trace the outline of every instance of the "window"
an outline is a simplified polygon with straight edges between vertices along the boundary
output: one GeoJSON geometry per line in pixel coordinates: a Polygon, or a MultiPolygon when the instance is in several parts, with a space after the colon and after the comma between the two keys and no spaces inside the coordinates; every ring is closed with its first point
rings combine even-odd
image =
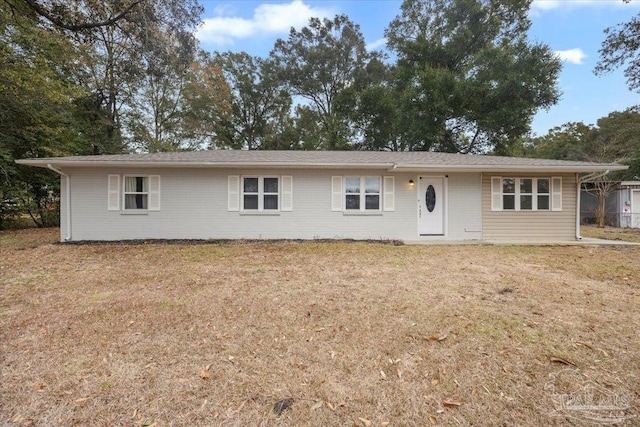
{"type": "Polygon", "coordinates": [[[292,176],[269,177],[228,175],[228,211],[260,212],[269,213],[276,213],[293,211],[293,180],[292,176]]]}
{"type": "Polygon", "coordinates": [[[365,212],[395,211],[395,177],[391,176],[377,177],[355,177],[331,176],[331,211],[353,213],[360,212],[367,213],[365,212]]]}
{"type": "Polygon", "coordinates": [[[108,187],[107,192],[108,210],[113,211],[123,211],[143,213],[160,210],[160,175],[139,176],[131,175],[108,175],[108,187]]]}
{"type": "Polygon", "coordinates": [[[561,178],[557,177],[551,178],[521,178],[499,177],[492,177],[492,210],[531,211],[538,211],[561,210],[561,178]],[[554,194],[558,196],[554,202],[555,206],[551,210],[551,182],[553,179],[554,194]]]}
{"type": "Polygon", "coordinates": [[[356,210],[363,211],[379,211],[381,198],[381,179],[378,177],[345,177],[345,210],[352,211],[356,210]]]}
{"type": "Polygon", "coordinates": [[[146,210],[148,207],[148,201],[149,191],[148,178],[140,176],[124,176],[124,210],[146,210]]]}
{"type": "Polygon", "coordinates": [[[279,208],[279,177],[242,177],[242,200],[243,204],[242,209],[246,211],[277,211],[279,208]]]}

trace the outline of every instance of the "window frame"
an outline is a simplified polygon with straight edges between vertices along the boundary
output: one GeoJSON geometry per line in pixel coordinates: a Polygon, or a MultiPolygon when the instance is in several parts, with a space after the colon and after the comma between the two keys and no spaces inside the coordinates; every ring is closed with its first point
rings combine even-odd
{"type": "Polygon", "coordinates": [[[381,212],[383,205],[383,180],[381,176],[353,176],[344,176],[342,188],[342,198],[344,205],[344,213],[351,213],[355,212],[364,213],[370,212],[371,213],[381,212]],[[359,179],[359,193],[347,193],[347,181],[350,179],[359,179]],[[366,193],[366,183],[367,179],[376,179],[378,183],[378,191],[375,193],[366,193]],[[359,197],[359,209],[349,209],[347,206],[347,196],[353,196],[357,194],[359,197]],[[377,209],[367,209],[366,204],[367,196],[377,196],[378,198],[377,209]]]}
{"type": "Polygon", "coordinates": [[[283,181],[281,176],[273,175],[241,175],[239,185],[240,189],[239,193],[240,199],[240,211],[244,213],[253,213],[257,212],[264,213],[277,213],[282,211],[282,185],[283,181]],[[278,184],[278,189],[277,193],[273,192],[264,192],[264,179],[276,179],[278,184]],[[245,195],[258,195],[258,207],[254,209],[245,208],[245,195]],[[245,179],[258,179],[258,192],[245,192],[245,179]],[[265,196],[273,196],[277,196],[277,209],[265,209],[265,196]]]}
{"type": "Polygon", "coordinates": [[[492,194],[499,194],[500,200],[500,208],[493,207],[493,211],[514,212],[550,212],[557,209],[552,209],[552,180],[557,177],[545,176],[538,177],[516,176],[502,176],[500,177],[492,177],[492,187],[494,178],[499,178],[500,182],[499,193],[492,188],[492,194]],[[546,179],[548,191],[540,194],[538,182],[546,179]],[[513,192],[505,192],[505,180],[509,180],[513,181],[513,192]],[[513,209],[509,209],[505,208],[505,197],[513,197],[513,209]],[[525,180],[531,180],[531,192],[523,192],[523,184],[525,180]],[[529,197],[531,201],[531,208],[522,208],[523,197],[529,197]],[[538,203],[541,196],[547,198],[547,208],[540,208],[538,203]]]}
{"type": "Polygon", "coordinates": [[[123,174],[122,179],[122,210],[125,212],[145,212],[149,211],[150,195],[150,182],[149,175],[131,174],[123,174]],[[146,191],[142,192],[135,191],[131,192],[126,190],[126,186],[127,178],[143,178],[146,182],[146,191]],[[127,208],[126,199],[127,195],[141,195],[146,196],[146,208],[127,208]]]}

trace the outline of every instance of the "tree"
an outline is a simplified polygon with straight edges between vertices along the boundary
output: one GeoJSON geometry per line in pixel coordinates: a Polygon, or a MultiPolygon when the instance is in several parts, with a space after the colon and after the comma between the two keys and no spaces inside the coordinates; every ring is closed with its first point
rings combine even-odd
{"type": "Polygon", "coordinates": [[[308,103],[304,114],[307,120],[313,114],[322,131],[323,147],[329,149],[349,148],[349,142],[342,118],[336,115],[334,104],[341,91],[353,84],[356,72],[362,69],[375,54],[366,51],[364,38],[358,25],[349,20],[346,15],[336,15],[333,20],[325,19],[311,18],[308,26],[298,31],[292,28],[287,40],[278,39],[270,55],[277,69],[277,77],[291,90],[292,95],[304,98],[308,103]]]}
{"type": "Polygon", "coordinates": [[[395,52],[398,58],[396,73],[397,85],[397,96],[402,97],[401,103],[404,122],[399,128],[404,130],[402,138],[409,149],[472,153],[493,150],[499,153],[505,152],[512,143],[529,131],[532,118],[538,109],[551,107],[558,99],[557,79],[561,64],[548,46],[527,40],[529,0],[404,0],[400,14],[390,24],[385,32],[389,48],[395,52]]]}
{"type": "Polygon", "coordinates": [[[342,91],[336,100],[336,110],[340,116],[346,117],[351,130],[351,136],[357,149],[380,151],[404,151],[408,149],[402,138],[403,106],[394,81],[394,69],[377,59],[372,59],[362,71],[357,73],[354,84],[342,91]]]}
{"type": "MultiPolygon", "coordinates": [[[[86,154],[91,148],[75,116],[76,110],[76,100],[86,96],[87,92],[78,83],[80,52],[61,34],[39,27],[36,15],[24,9],[13,21],[6,19],[0,20],[0,228],[4,227],[12,215],[27,212],[38,226],[56,225],[58,215],[57,200],[59,177],[52,171],[16,166],[14,159],[28,157],[43,157],[70,154],[86,154]]],[[[8,5],[0,2],[0,16],[9,17],[8,5]]]]}
{"type": "Polygon", "coordinates": [[[108,16],[104,16],[97,19],[89,13],[83,11],[90,11],[94,4],[91,2],[83,2],[79,1],[73,2],[66,1],[58,2],[52,0],[44,2],[40,2],[36,0],[3,0],[10,8],[13,13],[26,7],[59,28],[71,31],[80,31],[113,25],[122,20],[140,4],[147,0],[134,0],[127,4],[120,4],[120,9],[112,11],[108,16]]]}
{"type": "Polygon", "coordinates": [[[566,160],[575,160],[602,163],[618,163],[627,164],[631,166],[628,170],[612,172],[589,183],[583,188],[597,198],[596,219],[598,226],[604,227],[606,217],[605,204],[608,197],[617,187],[617,182],[628,179],[632,179],[640,173],[640,137],[640,111],[636,108],[631,108],[621,112],[612,112],[607,116],[599,119],[596,126],[579,123],[570,123],[551,129],[547,135],[533,139],[526,150],[530,156],[566,160]]]}
{"type": "MultiPolygon", "coordinates": [[[[157,90],[161,90],[166,81],[179,78],[195,57],[195,42],[193,32],[200,21],[201,7],[196,0],[157,0],[153,2],[143,1],[131,10],[117,23],[69,33],[68,37],[81,46],[86,46],[85,66],[87,70],[86,85],[90,90],[96,103],[90,111],[99,111],[109,123],[102,127],[106,131],[96,142],[96,154],[107,154],[101,147],[125,147],[132,142],[135,148],[145,147],[150,137],[139,141],[131,141],[131,136],[156,135],[156,130],[139,121],[142,98],[147,97],[142,109],[148,112],[158,109],[160,100],[153,106],[154,99],[151,93],[146,93],[140,88],[149,88],[151,79],[157,90]]],[[[111,16],[121,9],[120,0],[82,0],[86,17],[90,21],[100,21],[106,16],[111,16]]]]}
{"type": "Polygon", "coordinates": [[[134,143],[140,150],[151,152],[203,149],[210,145],[216,136],[220,121],[227,120],[230,113],[230,90],[219,67],[215,66],[207,54],[202,52],[194,59],[195,42],[190,35],[186,42],[165,37],[159,39],[156,48],[147,50],[143,55],[147,68],[142,84],[135,97],[135,110],[129,114],[134,143]]]}
{"type": "Polygon", "coordinates": [[[618,68],[626,65],[624,72],[629,89],[633,91],[640,92],[640,14],[633,16],[629,22],[612,27],[609,27],[604,30],[606,37],[601,46],[599,51],[601,59],[597,64],[594,71],[596,75],[602,75],[610,72],[618,68]]]}
{"type": "Polygon", "coordinates": [[[232,96],[232,113],[228,119],[221,121],[220,132],[215,142],[215,146],[249,149],[256,149],[275,148],[278,144],[278,138],[290,129],[290,112],[292,104],[291,96],[281,87],[276,78],[273,66],[269,61],[258,57],[254,57],[244,52],[238,53],[228,52],[216,55],[215,62],[223,71],[231,90],[232,96]]]}

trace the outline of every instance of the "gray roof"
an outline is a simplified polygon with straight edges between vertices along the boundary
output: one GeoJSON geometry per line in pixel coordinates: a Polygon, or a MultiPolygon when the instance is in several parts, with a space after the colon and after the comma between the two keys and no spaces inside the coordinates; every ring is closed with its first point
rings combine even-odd
{"type": "Polygon", "coordinates": [[[588,172],[626,169],[627,166],[609,163],[598,163],[526,158],[425,152],[342,151],[282,151],[209,150],[203,151],[154,153],[42,158],[17,160],[16,163],[34,166],[59,168],[80,167],[210,167],[230,168],[251,167],[276,168],[312,168],[335,169],[353,168],[362,169],[394,169],[406,171],[526,171],[588,172]]]}

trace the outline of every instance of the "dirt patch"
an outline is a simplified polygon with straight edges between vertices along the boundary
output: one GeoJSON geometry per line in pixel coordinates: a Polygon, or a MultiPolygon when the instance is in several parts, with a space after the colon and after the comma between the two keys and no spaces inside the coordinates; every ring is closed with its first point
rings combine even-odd
{"type": "Polygon", "coordinates": [[[30,231],[0,234],[0,323],[2,354],[0,378],[0,424],[46,426],[90,425],[94,426],[191,425],[232,426],[327,426],[520,425],[568,425],[573,414],[559,408],[559,398],[594,386],[629,403],[619,416],[640,415],[640,355],[637,350],[640,310],[640,247],[401,246],[334,242],[287,242],[252,244],[57,245],[53,233],[30,231]]]}

